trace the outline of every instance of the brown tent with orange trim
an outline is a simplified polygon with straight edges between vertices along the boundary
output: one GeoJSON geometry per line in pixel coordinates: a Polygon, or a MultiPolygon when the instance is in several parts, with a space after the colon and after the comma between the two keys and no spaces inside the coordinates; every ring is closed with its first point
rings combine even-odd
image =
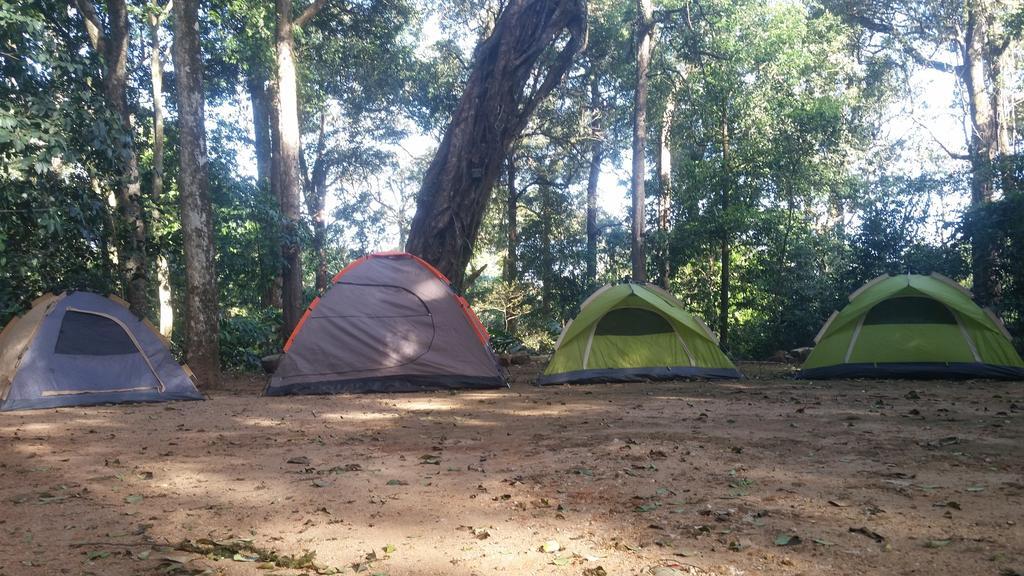
{"type": "Polygon", "coordinates": [[[464,299],[455,293],[444,276],[422,259],[406,253],[379,253],[365,256],[353,262],[335,276],[331,287],[311,304],[285,345],[285,354],[265,390],[265,395],[324,394],[355,392],[397,392],[442,389],[503,387],[507,385],[488,343],[488,334],[464,299]]]}

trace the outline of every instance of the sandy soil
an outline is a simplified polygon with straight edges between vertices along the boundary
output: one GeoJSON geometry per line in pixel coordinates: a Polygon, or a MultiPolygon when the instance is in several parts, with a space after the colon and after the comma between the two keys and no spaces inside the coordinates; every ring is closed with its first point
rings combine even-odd
{"type": "Polygon", "coordinates": [[[1014,575],[1024,570],[1024,390],[1019,382],[798,382],[779,377],[777,366],[744,365],[750,380],[728,383],[686,382],[535,388],[527,384],[539,366],[515,367],[512,390],[401,395],[256,398],[263,379],[241,376],[203,403],[82,408],[0,414],[0,576],[206,573],[236,575],[316,573],[229,559],[216,560],[172,550],[182,540],[249,538],[256,546],[285,555],[314,550],[323,573],[410,575],[539,574],[576,575],[683,574],[901,574],[1014,575]],[[558,552],[540,550],[549,541],[558,542],[558,552]]]}

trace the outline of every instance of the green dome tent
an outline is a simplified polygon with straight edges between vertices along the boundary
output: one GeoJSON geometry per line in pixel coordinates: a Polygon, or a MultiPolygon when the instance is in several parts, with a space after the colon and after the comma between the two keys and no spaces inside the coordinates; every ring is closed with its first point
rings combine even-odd
{"type": "Polygon", "coordinates": [[[906,377],[911,378],[991,378],[1024,379],[1024,362],[1012,346],[1010,337],[998,317],[975,304],[969,291],[944,276],[933,274],[929,276],[918,275],[880,276],[850,295],[848,305],[829,319],[816,337],[816,345],[798,376],[804,378],[906,377]]]}
{"type": "Polygon", "coordinates": [[[585,300],[577,317],[563,328],[553,356],[543,376],[537,380],[540,385],[656,379],[705,378],[742,378],[733,364],[718,347],[716,338],[706,326],[687,312],[681,303],[665,290],[649,284],[622,283],[603,287],[585,300]]]}

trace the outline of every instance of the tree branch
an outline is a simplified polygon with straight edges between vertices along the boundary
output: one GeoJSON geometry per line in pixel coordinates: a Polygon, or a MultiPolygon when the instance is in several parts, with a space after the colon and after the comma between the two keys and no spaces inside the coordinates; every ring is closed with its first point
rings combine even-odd
{"type": "Polygon", "coordinates": [[[893,37],[901,46],[901,51],[910,57],[916,64],[940,71],[950,73],[959,73],[960,67],[948,63],[935,60],[924,55],[916,48],[891,24],[877,21],[859,14],[847,14],[848,20],[871,32],[881,33],[893,37]]]}
{"type": "Polygon", "coordinates": [[[92,46],[94,50],[102,55],[105,54],[106,37],[103,31],[103,27],[95,8],[90,0],[75,0],[76,7],[83,17],[84,24],[92,46]]]}
{"type": "Polygon", "coordinates": [[[320,11],[326,3],[326,0],[316,0],[304,10],[300,16],[293,21],[293,26],[301,28],[304,25],[320,11]]]}
{"type": "Polygon", "coordinates": [[[939,140],[929,126],[922,122],[917,117],[912,117],[912,120],[921,127],[925,129],[937,145],[951,158],[955,160],[961,160],[966,161],[971,159],[970,155],[953,152],[939,140]]]}

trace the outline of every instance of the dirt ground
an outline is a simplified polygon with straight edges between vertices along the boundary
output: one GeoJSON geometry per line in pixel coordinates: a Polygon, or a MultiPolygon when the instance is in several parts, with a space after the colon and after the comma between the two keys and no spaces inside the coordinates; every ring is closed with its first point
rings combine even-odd
{"type": "Polygon", "coordinates": [[[555,575],[711,574],[1010,575],[1024,573],[1024,389],[1021,382],[802,382],[783,378],[779,366],[743,364],[748,380],[727,383],[683,382],[536,388],[528,384],[540,366],[514,367],[512,390],[392,395],[258,398],[262,377],[237,377],[205,402],[80,408],[0,414],[0,575],[256,574],[316,574],[317,568],[278,568],[250,548],[286,556],[312,551],[320,573],[410,575],[550,574],[555,575]],[[231,558],[207,557],[174,549],[186,540],[193,545],[249,546],[231,558]]]}

